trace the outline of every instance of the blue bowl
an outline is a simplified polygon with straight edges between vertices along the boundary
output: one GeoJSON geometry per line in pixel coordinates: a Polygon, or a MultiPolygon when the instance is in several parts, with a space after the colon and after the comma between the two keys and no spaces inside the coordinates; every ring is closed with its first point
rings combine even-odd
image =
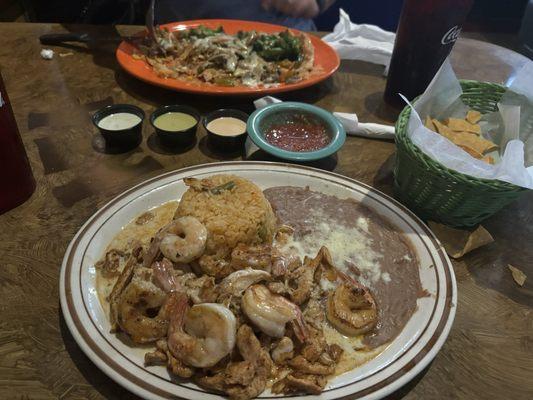
{"type": "Polygon", "coordinates": [[[345,141],[346,137],[345,131],[341,123],[330,112],[318,107],[304,103],[294,102],[282,102],[271,104],[252,113],[247,122],[247,131],[252,141],[260,148],[266,152],[279,158],[289,160],[302,162],[322,159],[335,153],[341,148],[345,141]],[[310,115],[323,124],[326,128],[331,137],[330,143],[323,148],[313,151],[298,152],[285,150],[271,144],[265,140],[263,130],[273,122],[279,123],[285,119],[290,119],[292,115],[304,113],[310,115]]]}

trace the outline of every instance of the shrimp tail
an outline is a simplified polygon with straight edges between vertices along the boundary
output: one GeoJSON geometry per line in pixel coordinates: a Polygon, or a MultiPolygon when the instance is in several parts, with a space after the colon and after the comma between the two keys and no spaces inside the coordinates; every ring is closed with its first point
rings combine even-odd
{"type": "Polygon", "coordinates": [[[160,229],[153,238],[148,248],[143,256],[143,267],[149,268],[160,253],[160,245],[162,241],[164,233],[164,229],[160,229]]]}
{"type": "MultiPolygon", "coordinates": [[[[322,246],[319,252],[317,257],[320,256],[320,268],[317,269],[320,275],[324,274],[327,279],[332,282],[336,280],[339,275],[342,275],[340,279],[350,279],[348,276],[334,266],[331,255],[327,247],[322,246]]],[[[317,281],[321,279],[315,275],[317,281]]]]}
{"type": "Polygon", "coordinates": [[[183,293],[172,293],[167,301],[168,311],[170,315],[170,321],[168,329],[168,337],[169,337],[176,332],[181,331],[185,320],[185,316],[189,307],[187,294],[183,293]]]}
{"type": "MultiPolygon", "coordinates": [[[[363,285],[358,281],[352,277],[340,271],[338,271],[338,272],[340,279],[354,287],[361,296],[364,296],[364,304],[372,305],[374,302],[371,297],[371,296],[365,286],[363,285]]],[[[358,306],[361,307],[361,305],[358,306]]]]}
{"type": "Polygon", "coordinates": [[[339,270],[337,270],[337,274],[342,281],[346,282],[355,286],[361,286],[359,282],[352,277],[343,272],[339,270]]]}
{"type": "Polygon", "coordinates": [[[284,257],[280,256],[273,257],[273,258],[271,270],[272,275],[276,277],[284,276],[288,270],[287,261],[284,257]]]}
{"type": "Polygon", "coordinates": [[[155,282],[161,289],[168,293],[179,291],[182,289],[172,273],[173,266],[171,262],[167,259],[163,257],[163,261],[152,263],[152,269],[154,274],[155,282]]]}
{"type": "Polygon", "coordinates": [[[191,351],[194,347],[194,339],[184,332],[183,328],[185,321],[185,317],[189,308],[187,295],[183,293],[171,293],[169,299],[170,303],[169,307],[170,317],[167,334],[167,343],[170,354],[179,361],[184,361],[182,355],[191,351]]]}
{"type": "Polygon", "coordinates": [[[309,336],[308,329],[306,324],[302,313],[300,312],[297,317],[297,318],[291,321],[294,333],[297,338],[301,343],[305,343],[307,339],[309,336]]]}

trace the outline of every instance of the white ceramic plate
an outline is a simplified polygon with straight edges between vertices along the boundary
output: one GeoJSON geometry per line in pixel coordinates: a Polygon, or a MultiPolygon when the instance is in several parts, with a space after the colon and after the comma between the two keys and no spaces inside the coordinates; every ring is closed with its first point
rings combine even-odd
{"type": "Polygon", "coordinates": [[[401,387],[419,373],[434,357],[444,343],[454,319],[457,295],[456,284],[452,266],[443,249],[429,229],[415,216],[401,204],[371,187],[340,175],[311,168],[277,163],[253,162],[230,162],[196,166],[164,174],[144,182],[116,197],[92,216],[82,227],[70,243],[63,261],[60,279],[60,293],[62,310],[70,330],[80,347],[98,367],[119,384],[140,396],[150,399],[215,399],[221,396],[207,392],[193,384],[172,379],[165,367],[144,367],[143,358],[146,350],[130,348],[109,332],[110,327],[96,293],[94,264],[104,253],[106,246],[122,227],[142,212],[171,200],[179,199],[186,189],[182,178],[189,177],[200,178],[219,173],[232,173],[251,180],[263,188],[285,185],[299,186],[344,198],[352,198],[365,204],[401,230],[408,236],[420,262],[420,275],[422,286],[432,295],[418,300],[417,310],[397,338],[378,356],[362,366],[332,379],[321,396],[275,396],[266,391],[261,398],[302,398],[339,399],[347,396],[351,399],[378,399],[401,387]]]}

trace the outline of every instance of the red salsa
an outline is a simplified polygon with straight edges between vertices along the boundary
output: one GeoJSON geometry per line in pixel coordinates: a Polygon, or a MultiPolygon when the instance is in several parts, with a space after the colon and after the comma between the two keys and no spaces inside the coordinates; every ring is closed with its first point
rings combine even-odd
{"type": "Polygon", "coordinates": [[[327,129],[323,124],[304,114],[296,114],[289,120],[279,123],[273,123],[264,130],[264,137],[267,142],[281,149],[296,152],[306,152],[318,150],[324,148],[330,143],[331,139],[327,129]]]}

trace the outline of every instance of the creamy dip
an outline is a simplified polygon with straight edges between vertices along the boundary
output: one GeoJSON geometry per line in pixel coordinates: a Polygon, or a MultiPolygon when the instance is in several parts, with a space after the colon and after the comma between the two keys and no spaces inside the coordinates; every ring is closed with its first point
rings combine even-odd
{"type": "Polygon", "coordinates": [[[168,112],[157,117],[154,121],[154,127],[167,131],[175,132],[184,131],[189,129],[195,126],[197,122],[196,118],[189,114],[181,112],[168,112]]]}
{"type": "Polygon", "coordinates": [[[135,126],[142,121],[138,115],[126,112],[120,112],[118,113],[111,114],[103,118],[98,122],[98,126],[103,129],[110,130],[122,130],[131,128],[135,126]]]}
{"type": "Polygon", "coordinates": [[[221,117],[213,120],[208,123],[206,127],[208,130],[218,135],[225,136],[235,136],[240,135],[246,132],[246,123],[240,119],[232,117],[221,117]]]}

